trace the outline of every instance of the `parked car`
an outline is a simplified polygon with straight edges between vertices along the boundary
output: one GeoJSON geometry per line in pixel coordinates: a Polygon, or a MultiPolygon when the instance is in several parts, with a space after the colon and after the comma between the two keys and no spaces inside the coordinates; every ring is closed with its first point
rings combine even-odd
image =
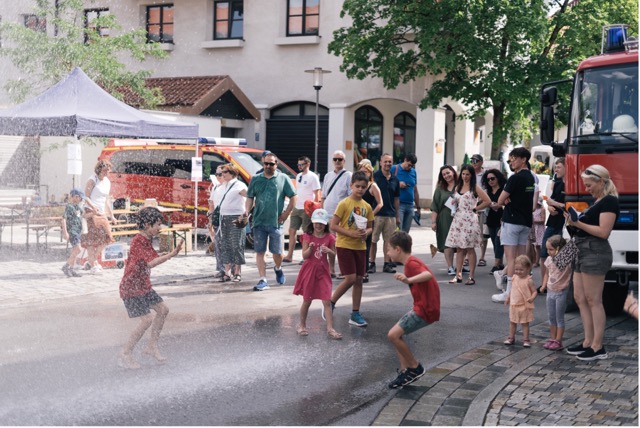
{"type": "MultiPolygon", "coordinates": [[[[196,154],[194,145],[167,143],[159,141],[112,139],[102,152],[99,158],[109,161],[113,167],[109,177],[111,181],[111,195],[114,200],[114,208],[125,208],[127,197],[132,204],[143,204],[146,199],[155,199],[160,206],[183,209],[181,212],[172,214],[173,223],[193,223],[193,216],[196,209],[194,202],[195,198],[195,182],[191,180],[192,159],[196,154]]],[[[208,208],[209,189],[212,175],[220,164],[233,163],[239,171],[238,179],[248,185],[253,175],[263,167],[261,157],[263,150],[248,148],[244,139],[221,139],[224,144],[207,144],[199,145],[198,156],[202,158],[203,178],[197,184],[198,197],[197,210],[199,228],[206,228],[208,220],[206,216],[208,208]]],[[[294,185],[296,173],[280,160],[278,166],[279,171],[289,177],[294,185]]]]}

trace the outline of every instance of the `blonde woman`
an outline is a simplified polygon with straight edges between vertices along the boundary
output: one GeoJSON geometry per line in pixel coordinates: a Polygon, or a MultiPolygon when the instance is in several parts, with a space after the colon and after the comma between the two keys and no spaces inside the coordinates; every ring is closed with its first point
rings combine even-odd
{"type": "Polygon", "coordinates": [[[603,342],[606,319],[602,298],[605,274],[611,269],[613,259],[611,247],[608,240],[619,213],[619,204],[617,191],[607,169],[600,165],[591,165],[580,175],[587,191],[595,200],[593,204],[579,215],[575,222],[569,214],[565,214],[567,226],[575,228],[575,241],[579,251],[575,266],[573,278],[575,300],[579,308],[584,331],[584,340],[580,345],[567,349],[568,353],[584,361],[608,358],[603,342]]]}
{"type": "MultiPolygon", "coordinates": [[[[383,201],[381,192],[373,177],[373,168],[369,159],[363,159],[358,165],[358,171],[364,172],[368,180],[369,180],[367,189],[362,198],[372,207],[374,216],[383,208],[383,201]]],[[[368,282],[369,264],[370,255],[372,240],[372,235],[368,234],[366,241],[366,253],[367,265],[364,267],[366,272],[363,278],[363,282],[368,282]]]]}

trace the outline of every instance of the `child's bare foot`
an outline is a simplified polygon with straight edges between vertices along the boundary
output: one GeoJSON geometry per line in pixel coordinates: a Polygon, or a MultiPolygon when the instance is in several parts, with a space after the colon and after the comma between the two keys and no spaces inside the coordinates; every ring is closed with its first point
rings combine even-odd
{"type": "Polygon", "coordinates": [[[147,348],[142,352],[146,355],[153,358],[157,361],[162,363],[166,361],[166,358],[162,355],[158,349],[159,348],[147,348]]]}
{"type": "Polygon", "coordinates": [[[342,339],[342,334],[333,329],[330,329],[327,331],[328,335],[331,339],[338,340],[342,339]]]}
{"type": "Polygon", "coordinates": [[[299,326],[298,325],[297,331],[298,335],[303,336],[308,336],[308,330],[305,328],[307,327],[299,326]]]}
{"type": "Polygon", "coordinates": [[[129,354],[121,353],[118,358],[118,365],[123,368],[135,370],[136,369],[140,369],[141,367],[139,363],[133,358],[131,354],[129,354]]]}

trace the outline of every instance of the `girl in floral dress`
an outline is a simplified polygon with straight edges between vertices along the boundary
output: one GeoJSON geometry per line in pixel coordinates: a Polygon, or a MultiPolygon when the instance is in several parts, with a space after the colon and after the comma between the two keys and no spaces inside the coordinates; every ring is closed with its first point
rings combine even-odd
{"type": "Polygon", "coordinates": [[[470,274],[465,284],[470,285],[475,284],[474,276],[476,264],[476,257],[475,248],[480,247],[482,240],[482,233],[476,212],[482,210],[490,205],[491,201],[486,193],[476,182],[475,171],[471,165],[462,165],[454,195],[456,209],[445,245],[451,248],[456,248],[456,276],[449,283],[461,283],[463,263],[465,256],[469,259],[470,274]],[[477,199],[481,200],[479,205],[477,199]]]}
{"type": "Polygon", "coordinates": [[[323,307],[323,317],[326,317],[327,325],[327,333],[330,338],[339,340],[343,337],[333,327],[331,303],[332,283],[327,254],[335,254],[335,236],[329,233],[329,215],[325,209],[316,209],[311,216],[311,222],[302,238],[302,254],[304,261],[299,273],[292,294],[303,296],[303,302],[300,309],[300,323],[296,332],[301,336],[308,336],[306,325],[309,307],[314,299],[322,299],[323,307]]]}

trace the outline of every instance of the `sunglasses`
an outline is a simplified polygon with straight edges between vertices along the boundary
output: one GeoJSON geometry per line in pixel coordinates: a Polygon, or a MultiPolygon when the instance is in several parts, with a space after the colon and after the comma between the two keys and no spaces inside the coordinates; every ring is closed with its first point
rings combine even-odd
{"type": "Polygon", "coordinates": [[[274,162],[263,162],[264,166],[268,166],[272,167],[276,165],[276,163],[274,162]]]}
{"type": "Polygon", "coordinates": [[[489,181],[493,181],[496,180],[496,177],[487,177],[488,182],[489,181]]]}
{"type": "Polygon", "coordinates": [[[340,162],[344,161],[344,158],[333,158],[333,161],[336,162],[340,162]]]}
{"type": "Polygon", "coordinates": [[[601,179],[602,177],[588,169],[587,168],[584,172],[584,174],[591,176],[597,177],[597,178],[601,179]]]}
{"type": "Polygon", "coordinates": [[[298,182],[301,183],[302,179],[302,176],[299,176],[298,178],[298,182]]]}
{"type": "Polygon", "coordinates": [[[305,163],[298,163],[297,166],[299,167],[303,167],[307,164],[305,163]]]}
{"type": "Polygon", "coordinates": [[[479,162],[479,160],[475,159],[471,159],[471,163],[472,163],[474,164],[479,162]]]}

